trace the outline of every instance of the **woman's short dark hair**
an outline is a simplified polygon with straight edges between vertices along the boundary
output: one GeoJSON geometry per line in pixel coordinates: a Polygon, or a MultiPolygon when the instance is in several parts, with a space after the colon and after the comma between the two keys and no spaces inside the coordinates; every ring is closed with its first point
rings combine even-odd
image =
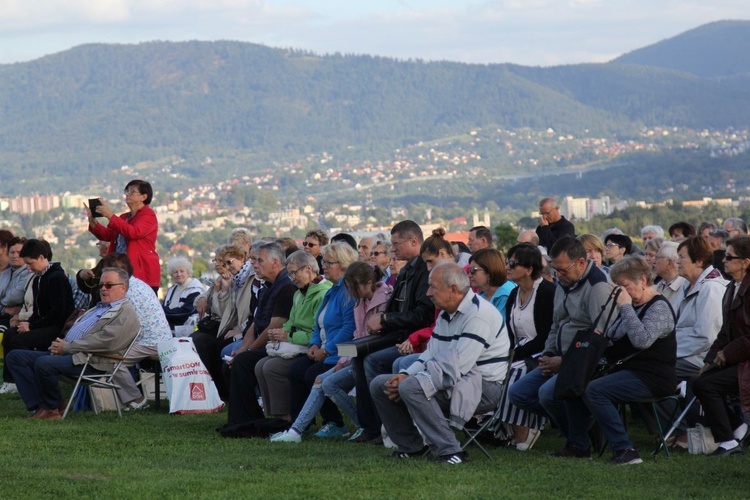
{"type": "MultiPolygon", "coordinates": [[[[727,242],[727,247],[731,246],[733,250],[738,257],[742,259],[750,259],[750,236],[746,235],[741,235],[729,239],[727,242]]],[[[750,266],[747,270],[750,271],[750,266]]]]}
{"type": "Polygon", "coordinates": [[[489,275],[489,285],[496,287],[502,286],[507,280],[507,272],[504,258],[501,252],[494,248],[483,248],[473,254],[469,262],[474,263],[483,269],[489,275]]]}
{"type": "Polygon", "coordinates": [[[346,233],[339,233],[330,238],[330,243],[342,242],[350,245],[353,249],[357,250],[357,244],[354,238],[350,234],[346,233]]]}
{"type": "Polygon", "coordinates": [[[532,270],[530,277],[535,280],[541,277],[544,269],[542,261],[542,255],[537,246],[529,243],[521,243],[512,247],[508,252],[508,260],[513,259],[519,265],[528,268],[532,270]]]}
{"type": "Polygon", "coordinates": [[[109,267],[122,269],[126,271],[129,277],[133,276],[134,270],[132,263],[127,254],[123,253],[118,253],[114,252],[116,253],[111,253],[102,258],[102,267],[105,268],[109,267]]]}
{"type": "Polygon", "coordinates": [[[153,196],[153,190],[151,184],[147,181],[136,179],[137,180],[132,180],[127,184],[125,188],[126,190],[132,187],[136,187],[139,193],[147,196],[144,202],[145,205],[149,205],[151,203],[153,196]]]}
{"type": "Polygon", "coordinates": [[[612,242],[620,247],[625,249],[625,255],[632,253],[632,241],[629,237],[625,235],[615,234],[610,234],[605,237],[604,243],[612,242]]]}
{"type": "Polygon", "coordinates": [[[420,255],[426,253],[429,255],[438,255],[440,250],[444,250],[447,255],[452,258],[455,256],[451,243],[445,239],[445,230],[442,228],[433,229],[431,236],[425,239],[420,248],[420,255]]]}
{"type": "Polygon", "coordinates": [[[696,231],[694,226],[684,221],[680,221],[671,225],[668,229],[668,232],[671,237],[673,237],[673,232],[676,230],[680,231],[683,237],[688,237],[696,235],[696,231]]]}
{"type": "Polygon", "coordinates": [[[684,247],[687,251],[689,257],[694,264],[701,260],[703,270],[713,263],[713,252],[706,239],[698,236],[691,236],[679,243],[677,250],[679,252],[684,247]]]}
{"type": "Polygon", "coordinates": [[[22,258],[26,257],[34,259],[37,259],[43,256],[49,260],[52,258],[52,252],[49,243],[44,240],[36,239],[28,239],[24,244],[19,254],[22,258]]]}
{"type": "Polygon", "coordinates": [[[22,245],[26,243],[27,239],[27,238],[23,237],[15,236],[8,242],[7,246],[9,249],[13,246],[20,244],[22,245]]]}
{"type": "Polygon", "coordinates": [[[0,229],[0,247],[8,247],[10,246],[10,242],[14,237],[13,233],[11,231],[4,229],[0,229]]]}

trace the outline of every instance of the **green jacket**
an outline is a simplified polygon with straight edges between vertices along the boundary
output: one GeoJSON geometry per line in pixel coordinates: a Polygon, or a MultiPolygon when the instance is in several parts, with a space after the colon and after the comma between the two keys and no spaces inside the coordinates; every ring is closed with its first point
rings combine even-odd
{"type": "Polygon", "coordinates": [[[325,294],[332,287],[333,283],[325,279],[318,283],[311,283],[308,287],[307,291],[304,295],[299,289],[293,296],[293,304],[288,321],[284,323],[283,327],[287,332],[291,332],[290,341],[295,344],[307,346],[310,342],[314,325],[316,314],[325,294]]]}

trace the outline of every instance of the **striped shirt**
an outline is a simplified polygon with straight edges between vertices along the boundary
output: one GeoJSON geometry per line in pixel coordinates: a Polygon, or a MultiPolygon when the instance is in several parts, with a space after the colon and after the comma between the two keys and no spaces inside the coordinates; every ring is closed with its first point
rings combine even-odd
{"type": "Polygon", "coordinates": [[[79,340],[85,336],[102,316],[114,306],[122,303],[127,299],[122,299],[117,301],[106,303],[99,302],[97,305],[88,311],[77,321],[73,325],[65,336],[65,341],[69,343],[75,341],[79,340]]]}
{"type": "Polygon", "coordinates": [[[453,314],[442,311],[439,315],[426,351],[421,354],[418,361],[402,372],[413,376],[424,369],[424,362],[429,361],[440,351],[450,349],[457,350],[461,375],[466,374],[475,366],[482,375],[483,380],[489,382],[502,382],[506,374],[510,347],[509,337],[501,314],[492,304],[469,290],[453,314]]]}

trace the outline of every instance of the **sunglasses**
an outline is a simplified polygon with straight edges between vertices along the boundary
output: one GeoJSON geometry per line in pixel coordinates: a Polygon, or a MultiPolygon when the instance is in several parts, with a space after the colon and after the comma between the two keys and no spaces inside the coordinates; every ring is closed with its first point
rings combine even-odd
{"type": "Polygon", "coordinates": [[[518,263],[518,262],[512,259],[507,261],[507,265],[509,269],[514,269],[521,264],[518,263]]]}
{"type": "Polygon", "coordinates": [[[483,268],[479,267],[472,267],[469,269],[469,273],[473,276],[476,272],[481,270],[482,271],[486,272],[483,268]]]}
{"type": "Polygon", "coordinates": [[[376,257],[382,254],[384,255],[388,253],[384,251],[371,251],[370,254],[370,256],[372,256],[376,257]]]}
{"type": "Polygon", "coordinates": [[[228,267],[236,260],[237,260],[236,258],[232,258],[223,262],[223,264],[227,267],[228,267]]]}
{"type": "Polygon", "coordinates": [[[109,290],[115,286],[123,286],[126,284],[122,283],[100,283],[95,286],[100,289],[103,288],[109,290]]]}
{"type": "Polygon", "coordinates": [[[738,256],[734,256],[727,253],[727,254],[724,255],[723,260],[727,261],[731,261],[736,259],[740,259],[742,258],[738,256]]]}
{"type": "Polygon", "coordinates": [[[309,242],[305,241],[301,244],[305,247],[312,247],[317,246],[317,243],[309,242]]]}

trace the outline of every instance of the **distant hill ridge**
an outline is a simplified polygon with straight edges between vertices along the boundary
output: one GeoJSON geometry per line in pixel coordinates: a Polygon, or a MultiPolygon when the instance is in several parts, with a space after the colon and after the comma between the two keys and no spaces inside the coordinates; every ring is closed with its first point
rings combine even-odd
{"type": "Polygon", "coordinates": [[[153,42],[134,45],[86,45],[26,63],[0,65],[0,181],[26,178],[25,190],[54,182],[55,187],[80,186],[81,179],[98,178],[108,169],[175,154],[195,165],[192,174],[203,179],[218,175],[216,170],[249,171],[270,165],[271,160],[293,159],[320,150],[366,159],[402,145],[442,137],[490,124],[511,128],[526,127],[574,132],[585,129],[626,135],[642,125],[675,125],[702,128],[747,127],[750,123],[750,89],[740,84],[746,73],[750,21],[712,23],[624,56],[610,63],[534,68],[511,65],[476,65],[446,62],[399,61],[382,57],[334,55],[320,56],[301,50],[286,50],[239,42],[153,42]],[[720,61],[729,54],[735,57],[743,50],[744,58],[734,67],[720,61]],[[207,155],[214,159],[212,169],[197,166],[207,155]]]}
{"type": "Polygon", "coordinates": [[[612,62],[634,64],[680,70],[705,78],[733,77],[750,74],[750,21],[719,21],[704,25],[646,47],[627,53],[617,58],[612,62]]]}

